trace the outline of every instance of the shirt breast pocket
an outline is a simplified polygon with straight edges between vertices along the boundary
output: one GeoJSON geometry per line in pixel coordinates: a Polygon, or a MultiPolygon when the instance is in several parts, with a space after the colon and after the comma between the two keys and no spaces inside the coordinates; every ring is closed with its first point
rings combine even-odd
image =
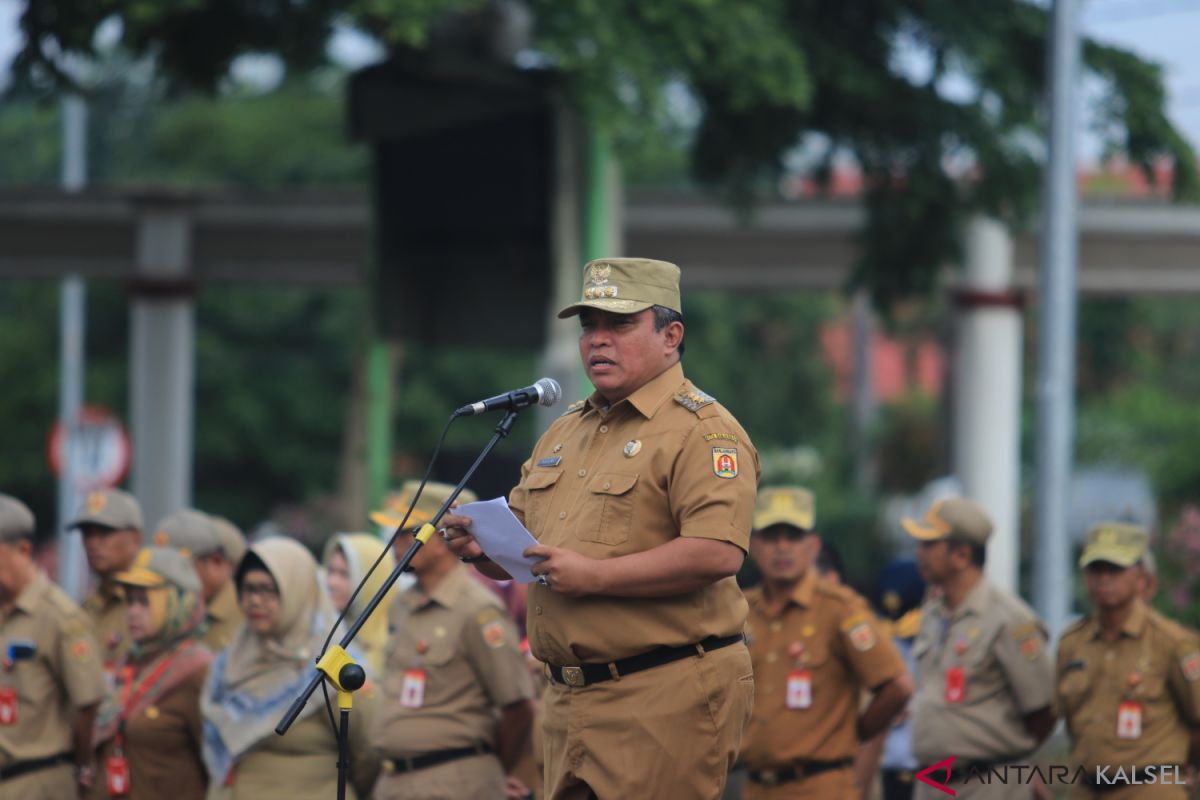
{"type": "Polygon", "coordinates": [[[549,507],[554,488],[561,475],[561,471],[539,471],[535,470],[529,474],[525,480],[525,488],[527,492],[527,501],[524,515],[526,528],[538,538],[541,536],[544,519],[549,507]]]}
{"type": "Polygon", "coordinates": [[[613,546],[622,544],[628,540],[631,532],[638,474],[634,473],[599,473],[589,486],[588,505],[584,512],[579,536],[581,540],[613,546]]]}

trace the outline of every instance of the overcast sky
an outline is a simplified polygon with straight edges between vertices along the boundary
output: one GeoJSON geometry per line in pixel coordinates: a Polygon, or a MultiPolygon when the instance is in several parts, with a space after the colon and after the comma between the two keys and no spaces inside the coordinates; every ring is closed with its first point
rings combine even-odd
{"type": "MultiPolygon", "coordinates": [[[[1084,0],[1082,21],[1085,33],[1100,40],[1121,45],[1163,65],[1168,89],[1170,117],[1196,147],[1200,147],[1200,46],[1200,0],[1084,0]]],[[[8,66],[20,43],[16,22],[25,0],[0,0],[0,87],[6,86],[8,66]]],[[[354,66],[378,58],[378,53],[360,38],[344,32],[331,44],[331,55],[354,66]]],[[[242,65],[250,72],[257,74],[271,69],[270,64],[258,59],[242,65]]],[[[1081,155],[1086,161],[1095,156],[1095,145],[1085,135],[1081,142],[1081,155]]]]}

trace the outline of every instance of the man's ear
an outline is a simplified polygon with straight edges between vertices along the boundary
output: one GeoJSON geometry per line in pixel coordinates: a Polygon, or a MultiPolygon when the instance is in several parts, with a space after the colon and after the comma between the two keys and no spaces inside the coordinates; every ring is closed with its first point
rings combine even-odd
{"type": "Polygon", "coordinates": [[[670,349],[677,349],[679,345],[683,340],[684,334],[684,327],[682,323],[678,321],[673,321],[666,326],[663,330],[666,346],[670,349]]]}

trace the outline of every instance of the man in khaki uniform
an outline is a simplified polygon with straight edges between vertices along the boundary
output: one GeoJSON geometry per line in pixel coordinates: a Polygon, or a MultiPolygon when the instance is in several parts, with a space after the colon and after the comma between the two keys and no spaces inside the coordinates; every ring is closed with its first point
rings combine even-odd
{"type": "MultiPolygon", "coordinates": [[[[992,524],[984,511],[967,499],[955,498],[934,503],[921,521],[906,519],[903,527],[918,540],[917,564],[926,582],[941,589],[941,594],[923,606],[921,626],[914,647],[917,669],[917,692],[914,703],[913,752],[922,767],[955,757],[949,780],[944,769],[932,771],[929,778],[951,785],[960,798],[1012,798],[1014,787],[997,781],[986,783],[975,776],[1013,762],[1027,763],[1027,758],[1053,729],[1053,669],[1046,648],[1046,632],[1030,608],[1019,599],[988,582],[982,571],[992,524]]],[[[946,796],[940,790],[921,782],[914,796],[931,800],[946,796]]]]}
{"type": "Polygon", "coordinates": [[[111,680],[111,671],[116,663],[123,658],[130,644],[123,593],[113,580],[115,574],[130,568],[142,546],[143,516],[137,500],[129,493],[116,489],[91,492],[85,497],[81,511],[70,527],[80,529],[89,567],[99,578],[98,584],[83,601],[83,609],[91,620],[93,632],[100,647],[100,658],[111,680]]]}
{"type": "Polygon", "coordinates": [[[196,510],[185,509],[176,512],[163,519],[154,529],[152,540],[154,546],[172,548],[189,557],[201,585],[206,608],[206,626],[201,642],[215,654],[228,645],[243,618],[233,580],[233,570],[237,562],[226,556],[217,525],[212,517],[196,510]]]}
{"type": "Polygon", "coordinates": [[[746,631],[754,667],[756,694],[753,715],[742,744],[741,759],[748,767],[748,780],[743,796],[746,800],[774,800],[857,796],[852,766],[860,743],[887,729],[912,694],[913,685],[902,659],[887,633],[882,631],[865,601],[852,590],[821,579],[814,564],[821,542],[813,531],[815,512],[813,495],[802,487],[764,489],[759,493],[750,551],[764,578],[762,585],[745,593],[750,608],[746,631]],[[871,702],[859,713],[862,690],[873,692],[871,702]]]}
{"type": "Polygon", "coordinates": [[[34,518],[29,509],[16,498],[0,494],[0,720],[0,800],[66,800],[86,791],[93,782],[92,730],[97,709],[104,693],[104,677],[86,618],[82,611],[38,569],[32,558],[34,518]]]}
{"type": "MultiPolygon", "coordinates": [[[[412,798],[456,800],[478,798],[524,797],[526,789],[510,775],[528,749],[532,713],[533,686],[519,646],[519,636],[498,598],[474,579],[439,536],[419,550],[410,564],[418,582],[397,596],[389,608],[389,649],[382,691],[370,738],[383,760],[383,771],[373,794],[379,800],[412,798]]],[[[396,539],[397,559],[412,545],[412,533],[403,533],[396,539]]],[[[429,499],[437,507],[449,493],[434,490],[429,499]]]]}
{"type": "Polygon", "coordinates": [[[1148,535],[1144,529],[1125,523],[1101,523],[1090,530],[1080,562],[1093,613],[1067,628],[1061,637],[1057,655],[1057,707],[1065,717],[1072,744],[1070,765],[1083,768],[1086,783],[1077,783],[1071,796],[1083,798],[1187,798],[1191,795],[1183,783],[1187,765],[1200,744],[1200,645],[1195,634],[1152,610],[1139,595],[1145,584],[1139,561],[1146,555],[1148,535]]]}
{"type": "MultiPolygon", "coordinates": [[[[580,356],[596,393],[570,407],[541,437],[508,500],[512,510],[540,543],[526,551],[540,580],[528,594],[528,638],[533,655],[546,664],[551,683],[543,697],[546,794],[547,798],[720,797],[753,704],[753,671],[742,636],[747,606],[734,578],[748,547],[759,468],[758,455],[747,434],[728,411],[685,379],[680,362],[684,337],[677,266],[658,260],[609,258],[585,266],[582,300],[560,311],[559,317],[581,316],[580,356]]],[[[484,558],[464,516],[450,515],[443,520],[458,555],[470,559],[484,558]]],[[[480,570],[496,579],[509,577],[497,565],[481,560],[480,570]]]]}

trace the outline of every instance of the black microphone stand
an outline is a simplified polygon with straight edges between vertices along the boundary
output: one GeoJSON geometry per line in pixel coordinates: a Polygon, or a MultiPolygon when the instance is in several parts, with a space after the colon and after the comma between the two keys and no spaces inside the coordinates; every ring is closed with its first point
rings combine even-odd
{"type": "Polygon", "coordinates": [[[431,520],[422,526],[415,536],[413,543],[395,567],[364,610],[352,624],[338,645],[327,649],[318,660],[311,680],[285,713],[274,729],[278,735],[284,735],[295,721],[310,697],[323,680],[328,679],[338,691],[338,703],[340,711],[340,724],[338,738],[338,800],[344,800],[349,757],[348,752],[349,713],[352,703],[351,694],[365,683],[365,673],[345,650],[409,564],[416,553],[436,532],[436,525],[498,442],[509,434],[520,411],[509,409],[495,429],[495,433],[431,520]]]}

